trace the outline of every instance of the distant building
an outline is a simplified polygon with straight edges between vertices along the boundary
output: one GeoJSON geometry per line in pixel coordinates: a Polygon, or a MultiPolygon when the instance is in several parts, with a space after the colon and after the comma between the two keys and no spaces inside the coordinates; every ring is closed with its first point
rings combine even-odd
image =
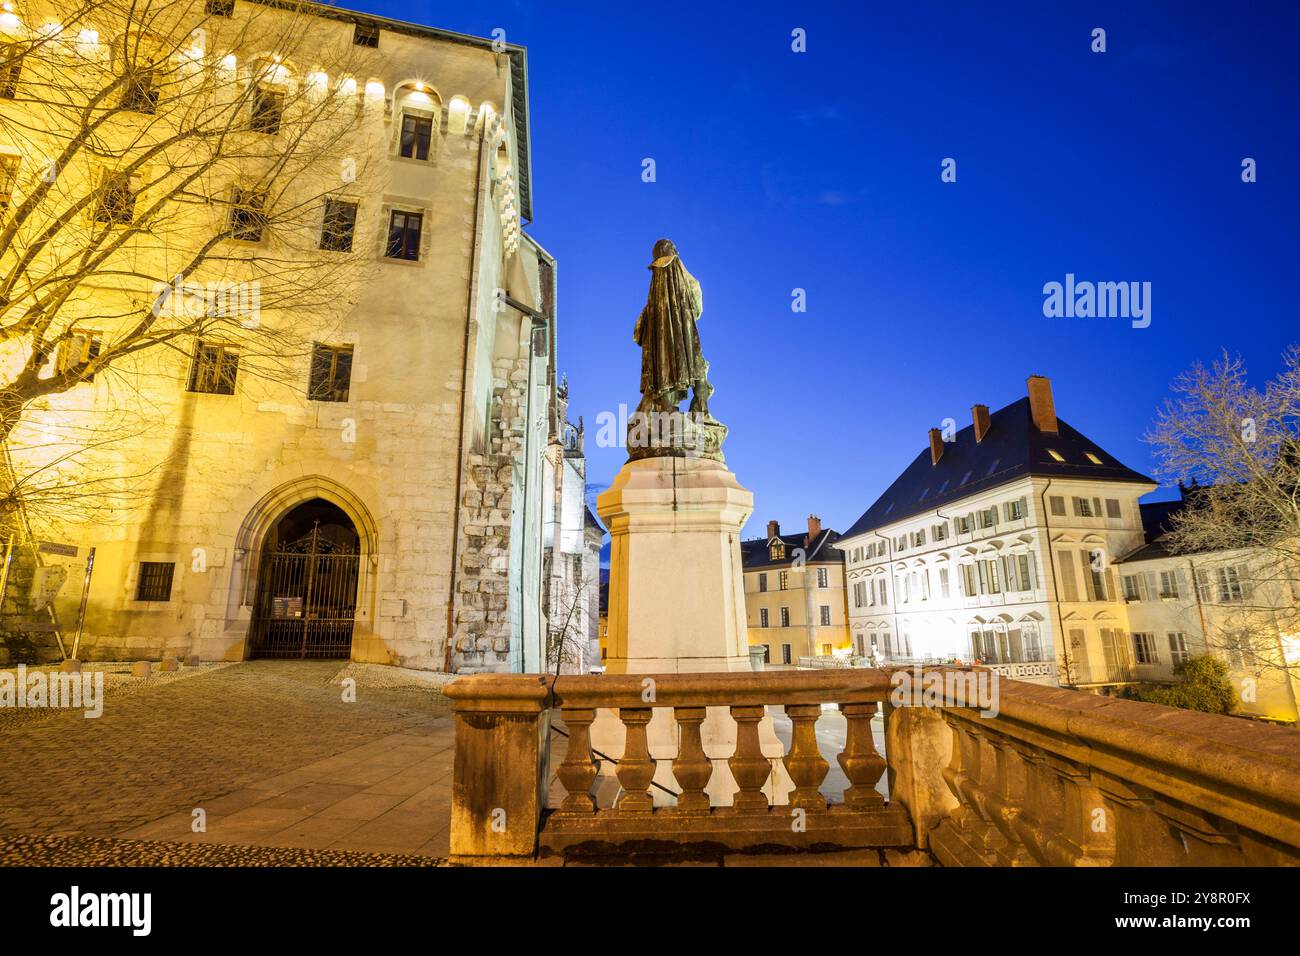
{"type": "Polygon", "coordinates": [[[1130,469],[1056,415],[1050,381],[1032,375],[1027,396],[991,414],[984,404],[972,407],[972,424],[948,436],[931,428],[928,445],[836,544],[846,554],[851,634],[854,645],[890,661],[939,660],[980,661],[1010,676],[1044,683],[1083,686],[1114,683],[1123,677],[1116,665],[1128,640],[1125,608],[1112,562],[1145,542],[1138,498],[1158,487],[1153,480],[1130,469]]]}
{"type": "Polygon", "coordinates": [[[1175,665],[1193,655],[1210,653],[1227,663],[1241,713],[1290,723],[1297,721],[1297,673],[1300,669],[1300,637],[1282,634],[1270,608],[1296,606],[1300,599],[1290,583],[1266,579],[1272,576],[1258,571],[1259,557],[1246,550],[1174,554],[1168,549],[1166,537],[1172,519],[1200,489],[1183,489],[1178,500],[1141,505],[1147,535],[1145,543],[1118,562],[1117,569],[1132,639],[1115,665],[1125,676],[1144,681],[1172,680],[1175,665]]]}
{"type": "Polygon", "coordinates": [[[844,556],[836,544],[840,536],[833,530],[822,528],[819,517],[809,516],[806,534],[781,535],[778,522],[769,520],[766,537],[741,542],[749,645],[766,647],[766,661],[773,665],[795,665],[800,657],[826,656],[851,652],[845,591],[844,556]]]}
{"type": "Polygon", "coordinates": [[[575,425],[567,420],[568,388],[567,380],[556,390],[552,413],[551,437],[545,464],[545,479],[549,491],[543,530],[543,572],[547,581],[543,593],[543,609],[547,622],[547,645],[537,662],[525,661],[525,672],[536,672],[538,668],[550,672],[585,673],[600,662],[599,627],[600,552],[605,531],[585,503],[586,480],[585,431],[581,420],[575,425]]]}

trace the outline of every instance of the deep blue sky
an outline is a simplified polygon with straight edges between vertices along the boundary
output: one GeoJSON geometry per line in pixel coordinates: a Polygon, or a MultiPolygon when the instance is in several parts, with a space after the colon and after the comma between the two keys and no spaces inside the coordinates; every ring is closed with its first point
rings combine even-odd
{"type": "Polygon", "coordinates": [[[590,481],[604,487],[626,456],[592,442],[597,413],[637,402],[639,354],[629,335],[646,293],[650,246],[660,235],[672,238],[705,291],[701,335],[717,392],[712,409],[731,429],[726,460],[757,500],[749,536],[774,516],[792,531],[811,510],[842,531],[865,510],[926,443],[926,429],[950,416],[965,426],[973,402],[999,407],[1023,395],[1027,374],[1051,376],[1059,414],[1132,467],[1149,472],[1153,462],[1141,437],[1177,372],[1226,348],[1242,354],[1259,382],[1276,373],[1284,346],[1300,339],[1296,302],[1300,192],[1295,165],[1300,152],[1300,6],[1295,3],[1140,3],[902,4],[449,2],[354,1],[359,9],[484,36],[498,26],[529,49],[535,221],[529,231],[559,259],[560,365],[571,381],[571,415],[588,421],[590,481]],[[1126,319],[1044,319],[1042,286],[1069,273],[1097,281],[1151,281],[1152,326],[1134,330],[1126,319]],[[1259,182],[1242,184],[1239,164],[1248,155],[1259,162],[1259,182]],[[1092,28],[1106,28],[1108,53],[1090,52],[1092,28]],[[939,181],[944,156],[958,160],[956,184],[939,181]],[[807,289],[808,312],[791,313],[791,289],[807,289]],[[805,28],[808,53],[792,53],[790,33],[805,28]],[[640,181],[645,157],[657,161],[657,183],[640,181]]]}

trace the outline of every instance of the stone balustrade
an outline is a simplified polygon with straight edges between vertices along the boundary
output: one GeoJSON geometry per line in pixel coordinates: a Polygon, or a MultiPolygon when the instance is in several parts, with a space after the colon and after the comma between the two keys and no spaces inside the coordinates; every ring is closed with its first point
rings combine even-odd
{"type": "Polygon", "coordinates": [[[457,680],[445,690],[455,703],[457,750],[452,837],[452,857],[462,860],[505,857],[530,852],[559,853],[573,848],[663,851],[693,845],[723,846],[728,849],[911,846],[913,829],[904,811],[888,805],[876,788],[887,766],[873,744],[871,722],[888,690],[887,675],[877,670],[640,675],[589,675],[549,678],[476,675],[457,680]],[[569,734],[565,758],[555,772],[567,795],[554,810],[544,810],[542,793],[525,795],[520,787],[505,787],[506,767],[546,766],[542,712],[548,708],[562,720],[569,734]],[[614,714],[625,730],[625,743],[616,766],[619,794],[610,806],[600,806],[591,792],[598,773],[589,738],[600,711],[614,714]],[[845,746],[837,761],[849,783],[840,802],[831,805],[819,790],[831,767],[818,749],[815,726],[824,704],[837,704],[845,719],[845,746]],[[652,758],[646,730],[656,712],[674,721],[677,746],[669,760],[677,794],[669,806],[656,806],[650,790],[659,762],[652,758]],[[776,768],[761,746],[760,731],[770,708],[783,708],[791,723],[791,745],[776,768]],[[734,724],[734,744],[726,754],[707,753],[701,727],[720,718],[734,724]],[[729,802],[711,797],[708,790],[721,762],[735,783],[729,802]],[[499,819],[540,822],[535,837],[484,822],[495,811],[499,819]],[[779,768],[791,782],[786,803],[774,803],[767,786],[779,768]],[[502,710],[495,720],[500,744],[488,741],[491,695],[502,695],[502,710]],[[519,702],[526,697],[535,724],[527,731],[519,724],[519,702]]]}
{"type": "MultiPolygon", "coordinates": [[[[455,709],[456,749],[451,848],[459,862],[526,860],[573,850],[621,854],[702,845],[732,850],[918,847],[945,865],[1300,865],[1300,732],[997,677],[995,707],[983,712],[941,695],[936,706],[891,706],[891,671],[849,668],[834,670],[666,675],[477,675],[460,678],[445,690],[455,709]],[[849,784],[841,802],[830,803],[819,790],[831,767],[817,746],[816,725],[824,704],[837,705],[844,718],[844,749],[836,758],[849,784]],[[590,742],[594,723],[616,720],[626,742],[616,756],[617,798],[598,802],[598,766],[590,742]],[[564,758],[553,770],[565,794],[548,809],[553,716],[564,723],[568,737],[564,758]],[[790,721],[789,749],[779,759],[764,755],[761,737],[781,710],[790,721]],[[871,719],[885,703],[889,801],[876,790],[887,763],[872,742],[871,719]],[[704,729],[721,718],[731,730],[726,753],[709,752],[704,729]],[[675,746],[652,757],[650,726],[670,720],[675,746]],[[653,784],[664,763],[671,765],[672,799],[653,784]],[[731,779],[722,799],[715,784],[723,772],[731,779]],[[780,773],[789,786],[773,786],[780,773]]],[[[972,668],[924,668],[924,674],[957,672],[971,677],[972,668]]]]}
{"type": "Polygon", "coordinates": [[[1300,865],[1300,731],[1232,718],[1000,679],[996,716],[955,706],[898,708],[888,716],[886,745],[891,771],[891,795],[912,815],[918,847],[928,848],[940,863],[951,866],[1139,866],[1300,865]]]}

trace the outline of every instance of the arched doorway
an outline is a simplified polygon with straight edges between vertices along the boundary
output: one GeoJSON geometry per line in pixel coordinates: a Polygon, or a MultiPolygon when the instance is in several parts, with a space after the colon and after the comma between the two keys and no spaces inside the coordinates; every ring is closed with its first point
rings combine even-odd
{"type": "Polygon", "coordinates": [[[352,521],[340,507],[316,497],[289,509],[266,534],[259,565],[250,634],[250,656],[257,658],[349,658],[355,617],[360,557],[360,538],[352,521]]]}

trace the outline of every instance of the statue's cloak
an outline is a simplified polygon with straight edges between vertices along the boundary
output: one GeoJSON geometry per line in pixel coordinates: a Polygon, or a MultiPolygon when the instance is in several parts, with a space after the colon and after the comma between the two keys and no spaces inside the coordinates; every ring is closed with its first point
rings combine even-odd
{"type": "Polygon", "coordinates": [[[634,340],[643,350],[641,389],[644,396],[658,399],[675,408],[697,380],[705,379],[707,372],[696,324],[702,313],[702,294],[700,284],[685,268],[678,256],[673,254],[655,260],[649,267],[652,275],[647,302],[635,325],[634,340]]]}

